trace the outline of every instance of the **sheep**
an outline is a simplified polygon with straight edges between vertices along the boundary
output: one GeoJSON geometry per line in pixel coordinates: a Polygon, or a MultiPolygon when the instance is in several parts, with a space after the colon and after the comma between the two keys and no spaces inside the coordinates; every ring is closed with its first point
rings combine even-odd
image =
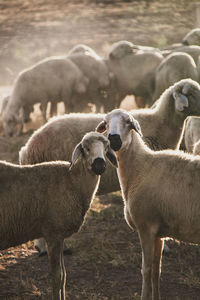
{"type": "Polygon", "coordinates": [[[13,135],[17,122],[19,126],[17,134],[21,134],[23,127],[24,120],[23,119],[23,110],[24,106],[30,106],[41,101],[41,105],[43,117],[43,121],[46,122],[46,109],[48,101],[63,101],[67,102],[70,97],[75,93],[79,93],[81,94],[85,92],[88,84],[88,78],[84,76],[77,66],[69,59],[58,57],[51,57],[44,60],[21,72],[15,81],[13,90],[5,110],[3,111],[2,118],[5,135],[9,136],[13,135]]]}
{"type": "MultiPolygon", "coordinates": [[[[189,79],[185,79],[173,85],[164,92],[158,101],[155,109],[143,109],[131,111],[131,113],[140,123],[144,135],[143,139],[151,149],[158,150],[170,148],[175,149],[179,139],[185,118],[189,115],[200,115],[200,88],[199,84],[189,79]]],[[[102,121],[106,114],[70,114],[53,118],[43,126],[34,132],[26,144],[21,149],[19,155],[20,164],[33,164],[45,161],[58,160],[69,160],[74,147],[86,132],[94,130],[98,123],[102,121]]],[[[114,168],[109,166],[102,176],[97,194],[101,195],[120,190],[117,174],[114,168]]],[[[45,243],[36,241],[35,244],[39,251],[40,255],[45,254],[46,250],[45,243]]]]}
{"type": "MultiPolygon", "coordinates": [[[[185,119],[184,124],[182,131],[181,136],[178,143],[177,148],[178,149],[183,150],[189,153],[194,153],[194,146],[200,139],[200,117],[199,117],[190,116],[185,119]]],[[[196,148],[195,153],[197,150],[196,148]]]]}
{"type": "MultiPolygon", "coordinates": [[[[140,123],[144,136],[144,140],[153,150],[168,149],[166,148],[175,149],[179,140],[185,118],[189,115],[200,115],[200,85],[195,81],[188,79],[184,79],[170,87],[162,94],[154,109],[143,109],[130,111],[131,113],[140,123]]],[[[104,118],[105,114],[68,114],[61,116],[55,117],[50,120],[44,125],[33,133],[26,144],[21,150],[19,154],[19,160],[21,164],[33,164],[45,161],[58,160],[69,160],[74,147],[86,132],[93,130],[104,118]]],[[[98,192],[100,195],[119,190],[119,184],[117,178],[116,173],[114,168],[107,168],[106,173],[102,176],[98,192]]]]}
{"type": "Polygon", "coordinates": [[[198,82],[198,76],[197,67],[193,59],[189,54],[181,52],[175,52],[166,57],[159,65],[156,69],[155,74],[155,89],[153,99],[154,101],[157,100],[162,93],[164,91],[170,86],[182,79],[186,78],[190,78],[198,82]]]}
{"type": "Polygon", "coordinates": [[[96,111],[100,113],[100,109],[104,104],[107,100],[105,97],[105,91],[109,86],[112,78],[112,74],[103,59],[99,56],[90,48],[91,50],[84,51],[83,45],[78,48],[73,49],[72,49],[71,53],[66,57],[69,59],[76,65],[89,80],[86,92],[78,97],[76,96],[70,99],[70,101],[68,104],[70,112],[82,112],[88,103],[88,102],[92,103],[96,105],[96,111]],[[78,52],[76,51],[79,49],[81,50],[78,52]],[[83,48],[82,52],[81,52],[82,46],[83,48]]]}
{"type": "Polygon", "coordinates": [[[104,171],[106,167],[105,156],[117,168],[117,162],[114,151],[111,150],[108,139],[101,134],[94,132],[90,132],[85,135],[81,141],[76,146],[73,152],[71,163],[62,161],[44,163],[31,166],[20,166],[5,162],[0,161],[0,179],[2,184],[1,188],[0,199],[1,210],[0,211],[0,250],[21,244],[35,238],[44,237],[47,242],[50,266],[50,271],[52,278],[53,300],[65,300],[65,285],[66,277],[63,256],[63,244],[64,238],[68,237],[79,230],[84,220],[85,215],[95,194],[98,187],[100,176],[104,171]]]}
{"type": "Polygon", "coordinates": [[[142,289],[141,300],[159,300],[160,296],[159,281],[161,270],[162,247],[165,238],[171,238],[189,243],[200,244],[200,239],[199,235],[200,229],[200,205],[199,201],[200,189],[200,159],[196,156],[170,150],[154,151],[149,148],[141,138],[142,132],[139,124],[130,113],[118,109],[107,114],[105,118],[97,127],[98,132],[107,132],[111,147],[116,153],[118,160],[118,174],[124,202],[124,214],[127,224],[134,230],[138,232],[142,250],[142,289]]]}
{"type": "Polygon", "coordinates": [[[135,45],[130,42],[126,41],[120,41],[112,45],[111,49],[108,54],[107,63],[110,70],[114,76],[114,87],[110,93],[109,98],[116,97],[116,94],[119,95],[116,101],[116,106],[119,107],[121,102],[126,95],[133,95],[142,97],[145,105],[152,103],[151,97],[152,99],[154,88],[154,83],[155,69],[165,57],[157,51],[145,51],[139,48],[139,46],[135,45]]]}

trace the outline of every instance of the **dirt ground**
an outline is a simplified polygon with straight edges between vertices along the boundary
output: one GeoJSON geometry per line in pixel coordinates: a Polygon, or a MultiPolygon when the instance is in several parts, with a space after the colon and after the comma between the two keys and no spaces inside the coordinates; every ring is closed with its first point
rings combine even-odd
{"type": "MultiPolygon", "coordinates": [[[[116,1],[109,0],[101,1],[36,0],[32,1],[24,0],[0,0],[0,64],[1,68],[0,77],[0,99],[6,94],[18,72],[33,63],[47,56],[64,54],[77,43],[84,43],[95,49],[101,55],[106,55],[111,44],[119,40],[128,40],[137,44],[153,46],[162,48],[171,43],[180,42],[185,34],[197,25],[196,12],[196,1],[116,1]]],[[[123,205],[120,192],[100,197],[96,197],[91,210],[81,231],[69,239],[66,245],[72,249],[72,255],[65,257],[65,264],[67,272],[67,299],[92,300],[117,300],[140,299],[141,285],[141,251],[137,233],[130,230],[124,220],[123,213],[123,205]]],[[[0,252],[0,300],[17,300],[50,299],[51,287],[48,272],[48,264],[47,257],[39,257],[32,242],[0,252]]],[[[162,300],[195,300],[200,299],[200,265],[199,260],[200,250],[199,246],[189,245],[167,241],[171,251],[163,256],[161,283],[161,292],[162,300]]],[[[41,117],[37,110],[32,116],[33,120],[26,126],[24,134],[20,137],[6,139],[3,135],[2,127],[0,122],[0,159],[18,163],[18,151],[25,143],[33,131],[41,125],[41,117]]]]}

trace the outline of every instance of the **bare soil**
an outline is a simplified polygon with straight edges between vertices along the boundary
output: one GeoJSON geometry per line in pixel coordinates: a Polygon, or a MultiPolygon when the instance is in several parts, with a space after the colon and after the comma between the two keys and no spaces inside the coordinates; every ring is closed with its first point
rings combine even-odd
{"type": "MultiPolygon", "coordinates": [[[[11,85],[18,72],[35,62],[47,56],[64,54],[76,44],[83,43],[93,47],[100,55],[105,55],[113,42],[126,39],[137,44],[162,47],[171,43],[180,42],[185,34],[196,26],[196,4],[192,1],[116,1],[97,1],[37,0],[33,1],[23,0],[0,0],[0,86],[11,85]]],[[[72,256],[65,256],[65,264],[67,272],[67,299],[92,300],[117,300],[140,299],[141,285],[141,251],[137,233],[130,230],[123,217],[123,204],[120,192],[95,198],[92,208],[82,229],[68,240],[67,244],[72,250],[72,256]]],[[[48,272],[48,262],[47,257],[39,257],[31,242],[0,252],[0,300],[17,300],[50,299],[51,287],[48,272]]],[[[163,256],[161,283],[161,292],[162,300],[195,300],[200,299],[200,265],[199,260],[200,250],[199,246],[189,245],[168,241],[171,252],[163,256]]],[[[28,139],[33,131],[41,125],[41,118],[38,108],[32,116],[33,120],[27,125],[24,133],[21,137],[5,138],[0,123],[0,159],[18,163],[18,152],[28,139]]],[[[0,91],[0,100],[5,92],[4,87],[0,91]]]]}

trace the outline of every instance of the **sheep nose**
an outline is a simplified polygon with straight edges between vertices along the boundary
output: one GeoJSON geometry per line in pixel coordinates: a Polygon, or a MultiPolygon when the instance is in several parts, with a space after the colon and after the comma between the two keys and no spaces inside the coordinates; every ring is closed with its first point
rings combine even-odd
{"type": "Polygon", "coordinates": [[[96,158],[93,162],[91,166],[92,167],[92,171],[97,175],[100,175],[105,171],[106,167],[106,161],[105,163],[104,159],[100,158],[96,158]]]}
{"type": "Polygon", "coordinates": [[[109,139],[111,148],[115,151],[117,151],[121,148],[122,144],[122,142],[119,134],[109,134],[108,139],[109,139]]]}

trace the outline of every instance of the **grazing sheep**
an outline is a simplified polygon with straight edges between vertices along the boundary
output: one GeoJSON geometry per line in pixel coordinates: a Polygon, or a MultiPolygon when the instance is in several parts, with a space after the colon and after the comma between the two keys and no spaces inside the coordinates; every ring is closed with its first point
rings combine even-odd
{"type": "MultiPolygon", "coordinates": [[[[31,106],[27,105],[26,104],[23,108],[23,112],[24,116],[23,115],[24,121],[25,123],[30,121],[30,113],[33,112],[34,109],[32,105],[31,106]]],[[[3,98],[2,101],[1,110],[1,114],[3,114],[7,106],[8,102],[10,98],[10,96],[7,96],[3,98]]]]}
{"type": "MultiPolygon", "coordinates": [[[[200,117],[188,116],[184,122],[184,126],[183,127],[181,136],[179,142],[177,146],[177,149],[183,150],[189,153],[194,153],[194,145],[200,140],[200,117]]],[[[195,150],[196,152],[197,150],[197,149],[195,150]]]]}
{"type": "Polygon", "coordinates": [[[137,230],[142,248],[142,291],[141,300],[160,300],[160,295],[159,282],[160,274],[163,242],[165,238],[171,238],[189,243],[200,244],[200,239],[199,235],[200,229],[200,204],[199,200],[200,190],[200,159],[195,156],[176,151],[166,150],[154,152],[146,146],[141,137],[141,130],[139,124],[130,113],[120,110],[114,110],[107,115],[97,128],[97,131],[102,132],[106,130],[110,141],[111,148],[116,151],[119,166],[118,169],[118,175],[124,201],[124,213],[127,224],[134,230],[137,230]]]}
{"type": "Polygon", "coordinates": [[[174,52],[165,58],[159,65],[156,69],[155,76],[155,89],[153,99],[154,101],[158,99],[162,93],[164,91],[170,86],[184,78],[190,78],[198,82],[198,76],[197,67],[193,59],[189,54],[181,52],[174,52]]]}
{"type": "Polygon", "coordinates": [[[0,162],[0,179],[2,184],[0,195],[0,203],[1,207],[0,214],[0,249],[6,249],[39,237],[44,237],[47,242],[50,266],[50,271],[52,278],[53,300],[65,300],[65,285],[66,277],[63,256],[63,244],[64,238],[71,236],[73,233],[78,231],[84,220],[85,215],[88,209],[98,187],[100,175],[103,173],[106,167],[105,156],[107,156],[111,163],[117,167],[117,161],[114,153],[110,148],[108,139],[99,133],[91,132],[84,136],[82,140],[75,148],[72,155],[72,163],[59,161],[33,165],[34,166],[20,166],[4,162],[0,162]]]}
{"type": "Polygon", "coordinates": [[[89,102],[95,104],[96,108],[96,112],[100,112],[101,106],[105,107],[107,99],[106,96],[106,91],[109,86],[113,76],[104,60],[99,56],[98,56],[96,52],[87,46],[83,45],[78,45],[72,49],[66,57],[71,60],[82,72],[89,79],[89,83],[87,89],[85,93],[78,97],[77,95],[71,99],[68,105],[70,107],[69,112],[82,112],[89,102]]]}
{"type": "Polygon", "coordinates": [[[127,41],[121,41],[113,44],[109,53],[108,54],[107,64],[110,70],[114,76],[114,83],[115,89],[113,86],[109,95],[109,99],[116,96],[116,104],[115,106],[119,107],[120,103],[126,95],[133,95],[142,97],[145,105],[152,103],[152,99],[154,88],[154,75],[156,67],[160,64],[164,57],[157,51],[146,51],[142,50],[137,46],[127,41]]]}
{"type": "MultiPolygon", "coordinates": [[[[140,123],[144,135],[143,139],[151,149],[156,150],[171,148],[175,149],[179,139],[185,118],[189,115],[200,115],[200,87],[198,83],[188,79],[189,80],[182,80],[166,90],[159,99],[155,108],[153,109],[134,110],[131,113],[140,123]]],[[[70,114],[68,115],[60,116],[52,119],[42,127],[35,131],[26,144],[20,151],[19,158],[21,164],[33,164],[45,161],[60,160],[69,160],[74,147],[86,132],[93,130],[103,119],[105,114],[70,114]]],[[[100,195],[120,190],[119,183],[115,169],[109,166],[103,175],[102,175],[98,191],[100,195]]],[[[46,252],[46,248],[43,242],[35,243],[41,255],[46,252]]]]}
{"type": "Polygon", "coordinates": [[[48,102],[61,101],[67,102],[70,97],[75,93],[83,93],[86,91],[88,80],[82,73],[76,65],[72,63],[72,61],[68,59],[57,57],[52,57],[42,61],[20,73],[18,77],[16,78],[13,90],[5,110],[3,111],[2,118],[5,135],[12,135],[17,124],[19,124],[18,135],[20,134],[23,128],[24,119],[23,116],[23,110],[24,106],[33,106],[36,102],[41,102],[41,106],[44,122],[46,122],[46,110],[48,102]]]}

